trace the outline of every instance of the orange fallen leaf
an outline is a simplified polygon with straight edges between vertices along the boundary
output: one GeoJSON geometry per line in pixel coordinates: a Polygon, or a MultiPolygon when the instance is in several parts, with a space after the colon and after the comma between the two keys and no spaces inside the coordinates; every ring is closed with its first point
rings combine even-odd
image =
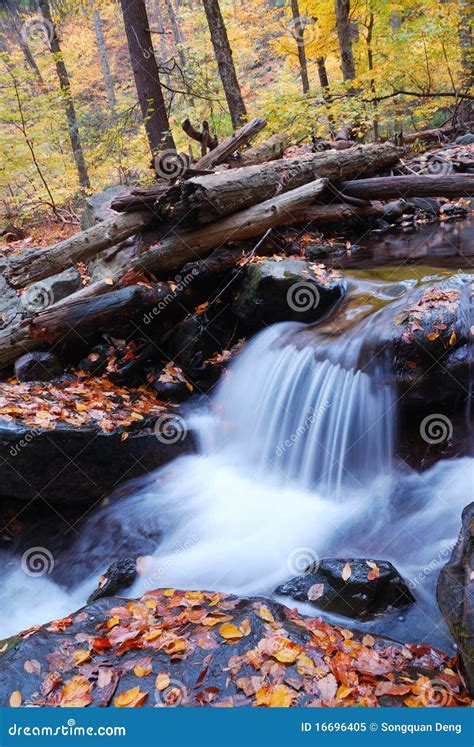
{"type": "Polygon", "coordinates": [[[272,614],[268,608],[264,605],[260,605],[258,609],[258,613],[260,618],[266,622],[270,623],[274,622],[274,618],[272,614]]]}
{"type": "Polygon", "coordinates": [[[67,680],[62,690],[60,702],[61,707],[85,707],[94,701],[90,693],[91,685],[84,675],[75,675],[68,680],[67,680]]]}
{"type": "Polygon", "coordinates": [[[22,696],[20,691],[16,690],[11,693],[9,700],[9,706],[12,707],[20,707],[22,703],[22,696]]]}
{"type": "Polygon", "coordinates": [[[148,692],[144,691],[140,691],[139,687],[137,686],[121,693],[114,698],[114,705],[117,707],[138,707],[142,706],[148,695],[148,692]]]}
{"type": "Polygon", "coordinates": [[[78,666],[90,660],[91,656],[91,651],[84,649],[76,649],[74,652],[74,658],[76,666],[78,666]]]}
{"type": "Polygon", "coordinates": [[[243,637],[243,632],[235,625],[228,623],[222,624],[219,629],[219,632],[222,637],[226,639],[238,639],[243,637]]]}
{"type": "Polygon", "coordinates": [[[275,707],[290,707],[295,696],[296,698],[296,693],[288,687],[284,685],[265,685],[256,692],[256,706],[275,707]]]}

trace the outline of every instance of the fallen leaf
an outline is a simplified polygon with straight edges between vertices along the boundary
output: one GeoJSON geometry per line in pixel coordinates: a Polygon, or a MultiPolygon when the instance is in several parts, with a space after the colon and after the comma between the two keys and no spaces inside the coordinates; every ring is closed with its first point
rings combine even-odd
{"type": "Polygon", "coordinates": [[[228,639],[238,639],[243,637],[244,633],[235,625],[228,623],[224,623],[226,624],[221,625],[219,629],[219,633],[223,638],[228,639]]]}
{"type": "Polygon", "coordinates": [[[138,707],[142,706],[148,695],[148,692],[144,691],[140,691],[138,686],[126,691],[122,692],[114,698],[114,705],[117,707],[138,707]]]}
{"type": "Polygon", "coordinates": [[[11,693],[9,700],[9,706],[12,707],[17,708],[15,707],[20,707],[22,703],[22,696],[20,691],[16,690],[11,693]]]}
{"type": "Polygon", "coordinates": [[[344,581],[348,581],[352,573],[352,569],[349,563],[347,561],[343,568],[342,573],[342,578],[344,581]]]}
{"type": "Polygon", "coordinates": [[[323,596],[324,592],[324,583],[318,583],[311,586],[308,591],[308,600],[315,601],[319,599],[323,596]]]}
{"type": "Polygon", "coordinates": [[[164,690],[169,686],[170,682],[170,678],[168,674],[163,672],[162,672],[157,675],[157,676],[155,680],[155,686],[159,691],[163,691],[164,690]]]}
{"type": "Polygon", "coordinates": [[[275,707],[290,707],[294,698],[296,697],[296,693],[288,687],[284,685],[265,685],[256,692],[256,706],[275,707]]]}

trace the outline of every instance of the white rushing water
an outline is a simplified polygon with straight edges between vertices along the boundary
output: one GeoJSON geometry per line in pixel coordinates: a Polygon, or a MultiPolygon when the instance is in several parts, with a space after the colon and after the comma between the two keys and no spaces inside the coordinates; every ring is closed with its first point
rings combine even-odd
{"type": "MultiPolygon", "coordinates": [[[[359,366],[364,335],[299,349],[291,344],[282,346],[277,342],[301,325],[271,326],[247,345],[219,387],[210,409],[185,417],[186,427],[198,433],[200,453],[178,459],[142,482],[133,495],[115,502],[91,518],[73,550],[75,564],[84,563],[86,581],[67,594],[46,577],[30,579],[16,567],[3,584],[3,595],[9,614],[3,625],[4,636],[82,606],[100,574],[111,562],[127,555],[128,538],[160,528],[162,539],[141,576],[127,592],[128,597],[159,587],[214,589],[242,594],[271,593],[278,584],[298,573],[318,557],[352,556],[391,560],[412,585],[416,596],[425,604],[427,619],[433,610],[436,573],[447,560],[460,527],[460,515],[472,492],[473,460],[468,458],[441,462],[420,475],[395,461],[397,422],[396,392],[390,383],[384,360],[369,355],[370,365],[359,366]],[[99,544],[111,524],[120,524],[124,543],[115,545],[113,558],[107,554],[100,568],[86,567],[88,547],[99,544]]],[[[440,617],[433,612],[434,627],[440,617]]]]}

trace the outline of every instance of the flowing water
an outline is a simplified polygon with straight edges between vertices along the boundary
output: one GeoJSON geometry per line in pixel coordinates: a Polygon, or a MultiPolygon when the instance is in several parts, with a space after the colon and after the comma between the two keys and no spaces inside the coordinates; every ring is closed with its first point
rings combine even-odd
{"type": "Polygon", "coordinates": [[[322,332],[307,346],[296,342],[305,331],[304,324],[278,324],[257,335],[245,348],[220,385],[211,403],[184,414],[186,427],[198,434],[198,454],[182,457],[135,485],[133,494],[114,502],[91,517],[63,561],[71,575],[67,592],[46,577],[30,579],[17,567],[9,573],[2,589],[9,611],[2,630],[5,635],[81,607],[97,582],[97,577],[112,561],[129,554],[131,545],[140,554],[144,537],[162,537],[150,554],[148,540],[145,570],[126,595],[133,596],[155,587],[214,589],[242,594],[271,594],[277,585],[298,573],[317,558],[349,556],[392,561],[411,586],[417,599],[416,614],[371,624],[373,629],[406,640],[425,640],[449,647],[433,594],[437,573],[448,558],[459,530],[461,512],[472,493],[473,459],[467,458],[439,462],[429,470],[419,474],[397,460],[397,394],[390,376],[390,362],[378,342],[388,318],[393,318],[397,300],[335,337],[322,332]],[[103,543],[112,526],[120,528],[112,550],[103,543]],[[92,553],[101,560],[92,569],[90,563],[92,553]]]}

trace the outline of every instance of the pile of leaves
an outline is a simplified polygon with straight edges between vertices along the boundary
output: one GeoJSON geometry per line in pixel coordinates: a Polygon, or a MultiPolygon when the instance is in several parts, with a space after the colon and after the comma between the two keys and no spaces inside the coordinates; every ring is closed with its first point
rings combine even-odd
{"type": "Polygon", "coordinates": [[[5,644],[0,681],[1,704],[80,707],[91,705],[123,707],[211,705],[215,707],[364,706],[402,705],[410,707],[467,706],[472,704],[457,669],[457,660],[426,645],[403,645],[366,635],[360,640],[348,629],[332,626],[317,618],[308,618],[273,601],[261,597],[244,599],[220,593],[166,589],[148,592],[139,600],[105,599],[67,618],[20,633],[21,638],[5,644]]]}
{"type": "Polygon", "coordinates": [[[0,420],[9,422],[17,421],[36,428],[53,429],[60,423],[66,423],[75,427],[96,426],[106,432],[128,428],[139,423],[143,426],[146,419],[156,418],[167,408],[148,387],[127,388],[116,385],[105,376],[98,378],[74,378],[65,376],[61,381],[20,383],[14,379],[0,383],[0,420]]]}

